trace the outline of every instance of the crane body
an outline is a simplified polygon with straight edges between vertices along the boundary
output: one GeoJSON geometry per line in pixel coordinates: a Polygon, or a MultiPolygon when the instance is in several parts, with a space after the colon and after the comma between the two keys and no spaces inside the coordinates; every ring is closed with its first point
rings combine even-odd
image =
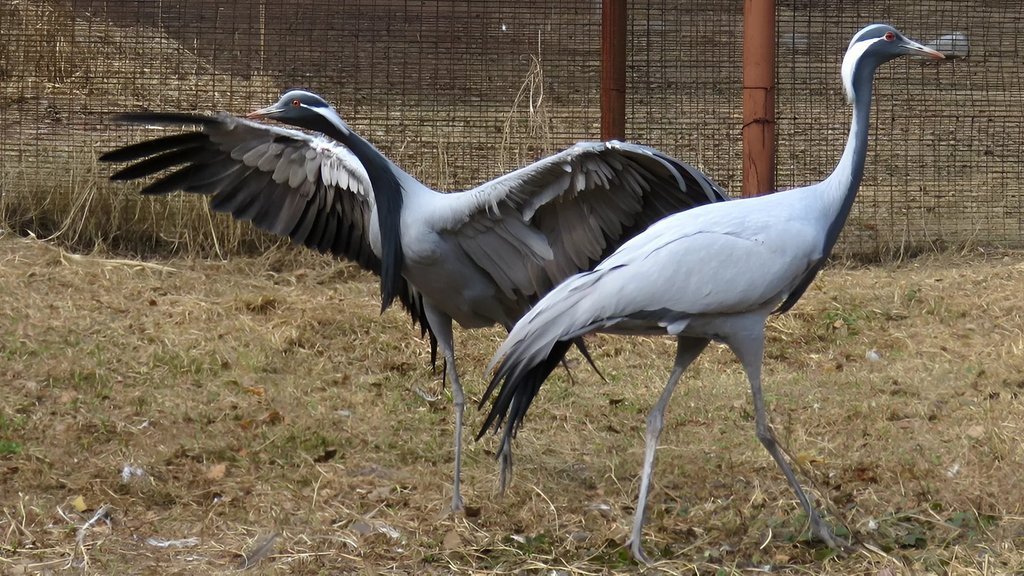
{"type": "Polygon", "coordinates": [[[739,360],[750,384],[755,414],[755,434],[778,465],[809,518],[812,533],[834,548],[842,547],[801,486],[769,427],[761,384],[765,323],[770,314],[786,312],[797,302],[826,261],[849,214],[863,174],[867,150],[873,74],[879,65],[901,55],[921,54],[940,59],[943,55],[905,37],[890,25],[874,24],[863,29],[852,38],[843,62],[842,77],[853,111],[850,133],[842,156],[833,172],[819,183],[770,195],[702,206],[666,217],[628,241],[590,271],[580,272],[553,289],[519,320],[495,354],[488,369],[498,366],[480,405],[498,390],[478,438],[488,429],[503,430],[499,455],[502,490],[511,469],[511,441],[545,379],[567,350],[566,342],[594,332],[675,336],[677,343],[676,357],[666,387],[648,415],[641,485],[630,540],[631,553],[639,562],[649,561],[640,544],[656,450],[667,404],[683,372],[713,340],[725,344],[739,360]]]}
{"type": "Polygon", "coordinates": [[[534,302],[565,277],[589,268],[629,238],[666,215],[726,199],[726,193],[700,171],[649,147],[617,142],[585,142],[466,191],[443,193],[430,189],[388,159],[349,127],[333,108],[316,94],[296,90],[285,93],[275,104],[252,113],[245,119],[223,113],[212,115],[143,112],[120,115],[121,120],[147,125],[198,126],[197,130],[141,142],[104,154],[102,161],[131,163],[111,177],[118,180],[133,180],[170,171],[141,190],[147,194],[164,194],[180,190],[209,196],[211,207],[308,247],[352,260],[381,276],[382,312],[397,297],[441,351],[451,386],[455,418],[455,465],[451,510],[461,510],[461,435],[465,397],[456,367],[452,320],[469,329],[498,324],[508,329],[534,302]],[[254,118],[271,118],[318,134],[259,123],[254,118]]]}

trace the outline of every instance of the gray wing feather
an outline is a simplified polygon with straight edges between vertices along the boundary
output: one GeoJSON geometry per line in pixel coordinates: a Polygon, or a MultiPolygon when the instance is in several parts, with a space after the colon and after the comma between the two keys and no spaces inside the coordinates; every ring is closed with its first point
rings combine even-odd
{"type": "Polygon", "coordinates": [[[373,271],[379,270],[379,263],[369,248],[368,225],[373,203],[367,176],[362,166],[348,149],[329,138],[252,122],[226,114],[211,116],[150,113],[125,116],[126,120],[150,124],[176,125],[191,124],[201,127],[189,137],[157,139],[114,151],[105,156],[110,160],[136,162],[114,175],[114,179],[135,179],[157,174],[164,169],[178,168],[173,174],[143,190],[164,193],[179,190],[207,195],[214,210],[231,213],[237,219],[251,221],[260,228],[315,249],[351,259],[373,271]],[[161,181],[167,185],[154,188],[161,181]]]}
{"type": "MultiPolygon", "coordinates": [[[[362,165],[348,149],[329,138],[252,122],[224,113],[215,116],[172,113],[128,113],[114,117],[123,122],[176,127],[186,125],[199,127],[192,132],[157,138],[111,151],[100,157],[101,162],[135,162],[110,177],[116,180],[130,180],[156,175],[167,169],[177,169],[144,187],[143,193],[164,194],[179,190],[209,196],[211,209],[230,213],[237,219],[250,220],[258,227],[313,249],[349,259],[379,275],[382,266],[369,244],[370,218],[374,207],[368,178],[362,165]]],[[[402,278],[397,295],[424,334],[430,332],[432,359],[436,358],[436,339],[427,322],[421,295],[402,278]]]]}
{"type": "Polygon", "coordinates": [[[534,299],[571,275],[590,268],[624,242],[664,216],[696,206],[727,199],[724,192],[696,169],[650,148],[615,142],[579,143],[560,153],[498,178],[460,196],[461,205],[447,212],[449,220],[437,226],[457,239],[465,252],[508,293],[509,288],[519,297],[534,299]],[[506,242],[487,242],[488,251],[478,248],[488,235],[501,236],[506,242]],[[489,250],[502,250],[500,257],[489,250]]]}

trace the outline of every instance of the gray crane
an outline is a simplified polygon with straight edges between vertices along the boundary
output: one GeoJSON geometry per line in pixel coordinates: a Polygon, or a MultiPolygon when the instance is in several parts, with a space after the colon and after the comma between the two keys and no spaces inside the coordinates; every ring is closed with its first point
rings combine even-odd
{"type": "Polygon", "coordinates": [[[142,190],[146,194],[164,194],[179,190],[210,196],[211,207],[303,245],[352,260],[381,275],[382,313],[397,296],[441,350],[452,389],[455,418],[452,511],[463,510],[460,482],[464,394],[456,368],[451,320],[469,329],[499,324],[508,329],[536,300],[564,278],[592,266],[621,243],[666,215],[726,198],[726,193],[698,170],[649,147],[617,142],[582,143],[467,191],[445,194],[432,190],[398,167],[360,136],[320,96],[295,89],[282,95],[277,103],[249,114],[249,118],[268,118],[319,133],[313,134],[259,123],[227,114],[136,113],[119,115],[120,120],[149,125],[198,125],[198,130],[153,139],[108,152],[100,160],[134,163],[110,176],[116,180],[132,180],[174,169],[142,190]]]}
{"type": "Polygon", "coordinates": [[[845,150],[835,169],[823,182],[770,195],[701,207],[663,219],[629,241],[593,269],[571,277],[547,294],[518,322],[493,357],[488,370],[499,363],[480,406],[501,386],[477,439],[492,427],[497,431],[504,425],[500,462],[502,483],[511,469],[511,451],[507,448],[544,380],[566,352],[570,341],[592,332],[648,335],[667,334],[677,339],[677,353],[667,385],[647,417],[643,470],[630,541],[631,554],[640,562],[649,562],[640,545],[657,444],[667,405],[681,374],[713,340],[726,344],[740,361],[750,383],[755,412],[756,436],[778,464],[809,518],[811,531],[835,549],[839,547],[831,529],[818,514],[780,450],[768,422],[761,385],[765,322],[770,314],[786,312],[797,302],[827,259],[848,216],[862,177],[868,142],[869,118],[874,71],[882,64],[901,55],[922,54],[941,59],[944,55],[909,39],[891,26],[873,23],[855,34],[846,52],[841,69],[845,90],[853,107],[853,120],[845,150]]]}

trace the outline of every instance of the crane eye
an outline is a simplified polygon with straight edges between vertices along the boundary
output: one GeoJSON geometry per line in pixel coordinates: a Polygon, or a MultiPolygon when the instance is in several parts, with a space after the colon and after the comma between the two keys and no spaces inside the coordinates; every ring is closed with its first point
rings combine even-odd
{"type": "Polygon", "coordinates": [[[889,31],[884,34],[884,39],[889,42],[891,42],[896,39],[895,38],[895,34],[893,32],[889,31]]]}
{"type": "Polygon", "coordinates": [[[301,105],[301,103],[299,99],[294,99],[291,101],[291,105],[294,107],[300,107],[301,105]]]}

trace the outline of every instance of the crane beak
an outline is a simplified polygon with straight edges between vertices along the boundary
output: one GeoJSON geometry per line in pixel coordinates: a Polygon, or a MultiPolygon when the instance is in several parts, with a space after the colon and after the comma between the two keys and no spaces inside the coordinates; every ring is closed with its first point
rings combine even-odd
{"type": "Polygon", "coordinates": [[[252,119],[258,119],[262,118],[271,117],[275,114],[280,112],[280,107],[276,104],[270,106],[256,110],[247,114],[245,118],[252,119]]]}
{"type": "Polygon", "coordinates": [[[938,51],[911,40],[907,39],[902,40],[901,47],[906,54],[923,57],[929,57],[933,59],[944,59],[945,55],[938,51]]]}

